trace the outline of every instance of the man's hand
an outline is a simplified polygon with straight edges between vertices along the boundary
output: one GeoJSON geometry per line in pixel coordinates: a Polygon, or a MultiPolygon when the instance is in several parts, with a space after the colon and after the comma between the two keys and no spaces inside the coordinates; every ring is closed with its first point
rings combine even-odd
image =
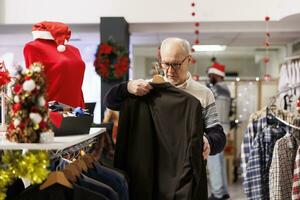
{"type": "Polygon", "coordinates": [[[210,153],[210,145],[206,137],[204,135],[203,137],[203,141],[204,145],[203,150],[203,156],[205,160],[207,160],[210,153]]]}
{"type": "Polygon", "coordinates": [[[142,79],[137,79],[139,80],[132,80],[128,82],[127,87],[128,92],[137,96],[143,96],[150,92],[151,89],[153,89],[151,85],[146,81],[142,79]]]}

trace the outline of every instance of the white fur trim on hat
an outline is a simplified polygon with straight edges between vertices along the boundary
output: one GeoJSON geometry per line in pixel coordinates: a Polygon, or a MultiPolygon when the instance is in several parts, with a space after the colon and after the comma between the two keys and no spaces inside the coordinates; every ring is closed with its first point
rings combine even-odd
{"type": "MultiPolygon", "coordinates": [[[[54,39],[50,32],[48,31],[32,31],[33,38],[36,39],[41,39],[54,40],[54,39]]],[[[67,48],[63,45],[59,45],[58,44],[57,49],[60,52],[64,52],[66,49],[67,48]]],[[[66,44],[66,39],[65,42],[66,44]]]]}
{"type": "Polygon", "coordinates": [[[215,68],[211,67],[208,69],[208,74],[215,74],[220,76],[225,77],[225,73],[215,68]]]}
{"type": "Polygon", "coordinates": [[[50,32],[46,31],[32,31],[33,39],[43,39],[54,40],[54,39],[50,32]]]}

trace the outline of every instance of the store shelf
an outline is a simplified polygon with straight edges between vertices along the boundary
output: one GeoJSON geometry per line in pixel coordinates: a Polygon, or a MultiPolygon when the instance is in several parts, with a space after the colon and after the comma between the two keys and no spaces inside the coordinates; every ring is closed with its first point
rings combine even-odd
{"type": "Polygon", "coordinates": [[[18,143],[10,142],[3,138],[5,133],[1,133],[2,135],[2,139],[0,142],[0,149],[3,150],[62,150],[75,145],[81,143],[97,136],[106,131],[106,129],[104,128],[91,128],[89,134],[84,135],[68,136],[56,137],[54,138],[54,142],[50,143],[18,143]]]}

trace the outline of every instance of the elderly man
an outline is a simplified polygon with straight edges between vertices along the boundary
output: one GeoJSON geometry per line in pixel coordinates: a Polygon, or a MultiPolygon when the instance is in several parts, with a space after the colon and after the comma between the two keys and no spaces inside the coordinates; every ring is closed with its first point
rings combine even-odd
{"type": "Polygon", "coordinates": [[[207,191],[205,167],[203,160],[208,158],[208,155],[213,155],[222,151],[226,142],[226,138],[222,127],[219,122],[213,93],[209,89],[193,80],[188,70],[191,61],[190,46],[187,41],[179,38],[167,38],[162,42],[160,50],[161,57],[160,66],[164,71],[166,83],[153,85],[142,79],[130,81],[113,87],[106,95],[105,103],[108,108],[115,110],[122,108],[122,113],[128,113],[121,116],[126,131],[122,134],[122,128],[118,135],[116,152],[115,161],[115,166],[123,170],[127,170],[131,179],[130,185],[131,195],[132,199],[179,199],[190,200],[207,199],[207,191]],[[170,87],[164,90],[165,92],[159,90],[160,85],[170,87]],[[140,96],[147,95],[147,98],[137,98],[133,95],[140,96]],[[134,120],[138,124],[132,123],[131,119],[138,115],[134,120]],[[142,106],[143,102],[149,102],[148,106],[142,106]],[[128,129],[128,126],[135,126],[137,129],[128,129]],[[152,129],[153,122],[158,129],[152,129]],[[191,105],[192,102],[196,103],[197,107],[191,105]],[[162,110],[166,111],[171,113],[159,112],[162,110]],[[171,123],[166,123],[168,117],[171,123]],[[153,164],[158,168],[152,169],[153,164]],[[156,156],[152,157],[151,151],[156,156]],[[198,129],[192,129],[194,125],[198,129]],[[149,115],[148,109],[152,110],[149,115]],[[121,155],[120,152],[127,152],[121,155]],[[154,164],[151,160],[155,159],[154,164]],[[136,113],[144,113],[140,115],[136,113]]]}
{"type": "MultiPolygon", "coordinates": [[[[214,95],[209,89],[193,80],[188,70],[192,60],[191,55],[189,42],[179,38],[167,38],[161,43],[160,52],[161,59],[160,63],[165,75],[165,80],[169,82],[178,88],[181,89],[197,98],[200,102],[203,108],[202,112],[204,121],[198,122],[204,124],[204,129],[205,135],[203,138],[204,145],[203,154],[204,159],[207,159],[209,155],[214,155],[223,151],[226,142],[226,138],[222,127],[219,122],[218,116],[216,110],[214,95]]],[[[128,82],[122,83],[114,87],[108,92],[104,101],[107,107],[113,110],[119,110],[122,102],[130,93],[139,96],[147,95],[153,87],[145,80],[139,79],[137,80],[132,80],[128,82]]]]}

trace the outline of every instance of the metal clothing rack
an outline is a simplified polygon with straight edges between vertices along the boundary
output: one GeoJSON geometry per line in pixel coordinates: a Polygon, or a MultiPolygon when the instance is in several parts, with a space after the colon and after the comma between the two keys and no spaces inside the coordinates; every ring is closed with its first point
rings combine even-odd
{"type": "Polygon", "coordinates": [[[64,157],[64,156],[72,154],[80,151],[81,150],[85,149],[90,148],[99,141],[99,135],[100,137],[102,132],[98,132],[94,134],[90,136],[92,137],[87,138],[81,142],[73,145],[74,146],[70,146],[63,149],[53,150],[49,152],[50,154],[50,160],[54,159],[58,157],[64,157]]]}
{"type": "Polygon", "coordinates": [[[297,56],[285,57],[284,60],[286,61],[290,61],[300,59],[300,55],[295,55],[297,56]]]}
{"type": "Polygon", "coordinates": [[[277,98],[283,94],[300,87],[300,83],[298,83],[283,90],[278,92],[277,94],[272,97],[271,96],[271,100],[267,107],[268,109],[267,108],[267,113],[270,114],[279,121],[284,124],[287,125],[287,126],[297,130],[300,130],[300,127],[294,125],[289,123],[275,115],[272,111],[273,110],[269,108],[276,102],[277,98]]]}
{"type": "Polygon", "coordinates": [[[298,83],[294,85],[291,85],[287,88],[278,92],[278,93],[270,98],[271,100],[269,104],[268,103],[268,107],[271,105],[273,105],[277,98],[283,94],[295,89],[300,87],[300,83],[298,83]]]}

